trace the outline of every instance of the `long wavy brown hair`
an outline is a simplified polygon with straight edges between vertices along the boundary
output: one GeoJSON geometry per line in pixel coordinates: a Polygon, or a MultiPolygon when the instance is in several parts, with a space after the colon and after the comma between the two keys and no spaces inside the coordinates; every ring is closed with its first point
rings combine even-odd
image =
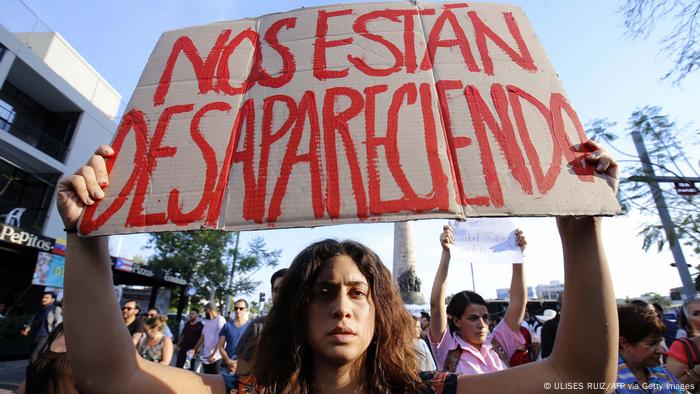
{"type": "Polygon", "coordinates": [[[352,241],[339,241],[328,239],[310,245],[297,255],[284,278],[278,297],[266,320],[253,361],[251,372],[264,392],[281,393],[308,393],[317,392],[313,386],[313,355],[307,340],[306,330],[308,306],[312,300],[314,285],[323,268],[337,256],[345,255],[352,259],[369,283],[371,296],[376,309],[374,336],[362,359],[361,380],[365,391],[375,393],[415,392],[420,385],[417,357],[414,348],[415,339],[414,324],[401,299],[388,270],[374,252],[362,244],[352,241]]]}

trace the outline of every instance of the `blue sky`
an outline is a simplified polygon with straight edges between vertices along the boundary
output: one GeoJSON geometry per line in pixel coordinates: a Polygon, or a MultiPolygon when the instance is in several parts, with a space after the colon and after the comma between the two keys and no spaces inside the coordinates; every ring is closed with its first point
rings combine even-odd
{"type": "MultiPolygon", "coordinates": [[[[617,132],[622,136],[627,118],[634,109],[646,105],[660,105],[667,114],[680,123],[697,122],[697,93],[700,89],[700,72],[686,79],[680,87],[659,80],[670,65],[668,57],[659,53],[661,35],[656,33],[636,41],[624,35],[621,16],[616,13],[617,2],[572,0],[568,1],[510,1],[523,8],[564,85],[571,102],[584,123],[595,118],[606,117],[618,123],[617,132]]],[[[328,3],[315,1],[162,1],[55,1],[23,0],[51,30],[59,32],[127,101],[158,38],[163,31],[223,20],[237,19],[328,3]]],[[[641,221],[637,214],[627,217],[605,219],[604,234],[617,297],[636,296],[649,290],[668,295],[668,288],[680,285],[678,273],[668,265],[673,261],[670,253],[641,252],[641,239],[635,236],[641,221]]],[[[327,237],[354,238],[373,247],[390,267],[393,254],[392,224],[363,224],[305,229],[246,232],[241,237],[243,246],[254,236],[263,236],[270,247],[283,249],[282,266],[287,266],[295,254],[310,242],[327,237]]],[[[564,278],[554,219],[520,219],[515,221],[525,232],[529,245],[526,255],[526,277],[530,286],[564,278]]],[[[419,275],[423,282],[423,293],[428,296],[440,250],[437,239],[444,221],[429,220],[414,223],[415,246],[419,275]]],[[[495,297],[496,288],[509,287],[510,267],[475,265],[476,290],[486,297],[495,297]]],[[[32,30],[34,18],[17,0],[5,0],[0,22],[11,31],[32,30]]],[[[455,262],[451,268],[448,293],[472,287],[468,264],[455,262]]],[[[142,249],[146,236],[127,236],[122,243],[122,254],[129,257],[135,254],[147,255],[148,251],[142,249]]],[[[259,290],[269,293],[267,282],[272,270],[263,270],[257,276],[264,284],[259,290]]],[[[617,145],[625,152],[634,153],[630,138],[617,145]]],[[[694,165],[700,156],[696,145],[689,152],[694,165]]],[[[686,252],[689,264],[698,265],[700,260],[686,252]]],[[[659,32],[669,28],[669,24],[658,24],[659,32]]],[[[37,24],[36,30],[48,29],[37,24]]]]}

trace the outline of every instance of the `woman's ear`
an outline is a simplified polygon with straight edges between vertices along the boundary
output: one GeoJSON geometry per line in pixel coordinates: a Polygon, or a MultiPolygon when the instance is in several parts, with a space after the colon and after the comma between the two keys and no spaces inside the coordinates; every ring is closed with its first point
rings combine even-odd
{"type": "Polygon", "coordinates": [[[448,319],[452,321],[453,323],[458,329],[461,328],[461,323],[460,319],[453,317],[455,316],[449,315],[448,314],[448,319]]]}

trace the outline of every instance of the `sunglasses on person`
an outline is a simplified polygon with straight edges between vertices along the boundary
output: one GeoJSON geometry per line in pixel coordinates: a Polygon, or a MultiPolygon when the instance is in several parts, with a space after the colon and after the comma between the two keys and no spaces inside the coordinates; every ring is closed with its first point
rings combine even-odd
{"type": "Polygon", "coordinates": [[[154,314],[147,314],[146,316],[150,318],[152,317],[156,317],[158,315],[154,314]]]}
{"type": "Polygon", "coordinates": [[[135,309],[137,309],[132,307],[123,306],[122,309],[123,310],[129,311],[135,309]]]}
{"type": "Polygon", "coordinates": [[[235,312],[236,311],[240,311],[238,310],[242,311],[246,309],[245,307],[234,307],[235,312]]]}

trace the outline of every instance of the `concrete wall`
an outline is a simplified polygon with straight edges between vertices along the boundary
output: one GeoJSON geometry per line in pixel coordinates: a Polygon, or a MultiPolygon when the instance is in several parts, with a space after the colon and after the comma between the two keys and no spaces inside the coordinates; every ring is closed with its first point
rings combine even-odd
{"type": "Polygon", "coordinates": [[[89,64],[58,32],[34,32],[32,33],[12,33],[26,45],[55,72],[60,76],[89,101],[109,117],[116,118],[121,100],[121,95],[96,71],[89,64]]]}
{"type": "MultiPolygon", "coordinates": [[[[56,58],[51,65],[47,63],[34,51],[42,52],[44,47],[51,52],[55,46],[55,41],[45,40],[50,45],[36,45],[34,49],[29,49],[15,36],[0,25],[0,42],[14,55],[9,57],[7,52],[2,62],[20,62],[29,67],[37,80],[42,79],[41,83],[47,83],[65,96],[68,106],[78,109],[81,113],[65,160],[61,162],[56,160],[8,133],[0,131],[0,154],[27,169],[38,171],[49,171],[65,175],[72,173],[85,163],[97,146],[110,142],[116,128],[113,116],[109,116],[95,105],[95,100],[91,100],[82,93],[62,75],[58,72],[75,61],[75,57],[64,62],[56,58]],[[60,66],[57,72],[53,66],[60,66]]],[[[43,235],[54,238],[64,238],[63,225],[55,206],[55,194],[44,227],[43,235]]],[[[69,56],[73,56],[63,48],[55,51],[52,56],[56,57],[61,53],[69,56]]],[[[111,109],[116,116],[118,99],[111,109]]],[[[104,86],[112,89],[105,81],[104,86]]],[[[0,88],[5,79],[0,80],[0,88]]],[[[121,97],[115,92],[116,97],[121,97]]]]}

